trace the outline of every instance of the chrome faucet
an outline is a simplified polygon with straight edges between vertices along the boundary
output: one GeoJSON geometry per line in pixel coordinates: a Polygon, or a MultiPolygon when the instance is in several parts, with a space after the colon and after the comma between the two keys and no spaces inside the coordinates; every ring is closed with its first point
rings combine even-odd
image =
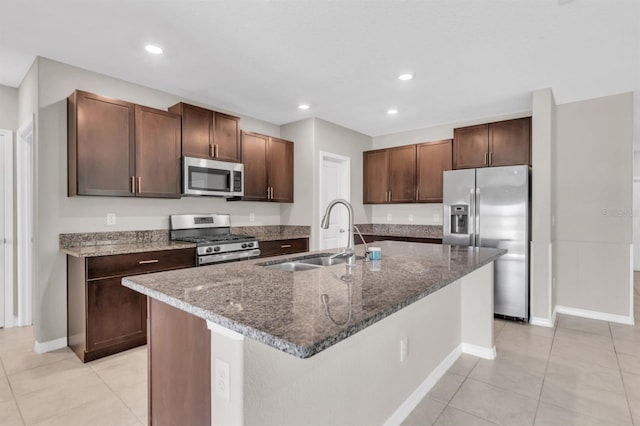
{"type": "Polygon", "coordinates": [[[321,227],[328,230],[329,226],[330,213],[333,207],[337,204],[341,204],[347,207],[349,219],[349,238],[347,247],[337,254],[330,256],[333,257],[343,256],[348,258],[346,264],[352,266],[356,264],[354,236],[353,209],[350,203],[343,199],[335,199],[329,203],[321,222],[321,227]]]}

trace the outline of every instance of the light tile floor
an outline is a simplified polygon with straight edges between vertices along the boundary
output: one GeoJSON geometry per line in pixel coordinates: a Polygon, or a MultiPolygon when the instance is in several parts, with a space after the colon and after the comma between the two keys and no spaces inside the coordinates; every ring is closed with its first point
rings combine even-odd
{"type": "Polygon", "coordinates": [[[419,404],[404,422],[402,426],[427,425],[445,426],[504,425],[555,425],[559,426],[578,425],[604,426],[609,425],[640,425],[640,273],[635,273],[634,312],[635,326],[560,315],[555,328],[551,329],[495,320],[494,325],[497,359],[490,361],[463,354],[419,404]]]}
{"type": "MultiPolygon", "coordinates": [[[[491,362],[463,354],[402,424],[404,425],[470,426],[477,425],[640,425],[640,274],[636,273],[635,310],[636,326],[630,326],[560,315],[555,330],[496,320],[494,324],[498,357],[491,362]]],[[[138,426],[147,424],[146,346],[84,364],[67,348],[44,354],[34,354],[32,327],[0,329],[0,426],[45,425],[138,426]]]]}

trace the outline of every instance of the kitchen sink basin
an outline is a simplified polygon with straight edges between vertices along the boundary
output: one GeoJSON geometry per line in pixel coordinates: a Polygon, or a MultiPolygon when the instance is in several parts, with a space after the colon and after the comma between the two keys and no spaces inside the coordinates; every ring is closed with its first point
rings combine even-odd
{"type": "Polygon", "coordinates": [[[293,262],[289,261],[285,261],[285,262],[266,265],[261,265],[269,269],[279,270],[284,271],[302,271],[314,269],[321,267],[320,265],[316,265],[303,263],[297,261],[293,262]]]}
{"type": "MultiPolygon", "coordinates": [[[[341,257],[329,258],[333,253],[324,253],[310,256],[303,256],[291,259],[287,259],[279,261],[271,261],[258,264],[259,265],[271,269],[285,271],[303,271],[310,270],[322,267],[346,263],[347,257],[341,257]]],[[[357,259],[362,259],[362,257],[358,255],[357,259]]]]}

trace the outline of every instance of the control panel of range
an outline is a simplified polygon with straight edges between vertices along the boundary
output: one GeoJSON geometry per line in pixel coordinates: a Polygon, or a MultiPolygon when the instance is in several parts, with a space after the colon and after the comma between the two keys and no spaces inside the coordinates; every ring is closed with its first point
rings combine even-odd
{"type": "Polygon", "coordinates": [[[197,247],[197,251],[198,255],[213,254],[213,253],[237,251],[251,249],[256,249],[260,246],[256,240],[252,242],[224,243],[216,245],[212,245],[197,247]]]}

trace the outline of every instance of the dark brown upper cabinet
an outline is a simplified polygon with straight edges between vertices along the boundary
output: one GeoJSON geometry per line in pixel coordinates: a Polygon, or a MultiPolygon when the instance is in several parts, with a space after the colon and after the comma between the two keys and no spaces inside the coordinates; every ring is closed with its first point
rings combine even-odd
{"type": "Polygon", "coordinates": [[[413,202],[415,198],[416,172],[416,145],[403,146],[379,150],[363,152],[363,203],[368,204],[402,203],[413,202]]]}
{"type": "Polygon", "coordinates": [[[294,146],[293,142],[261,134],[242,131],[242,155],[244,167],[244,195],[241,200],[255,201],[292,202],[294,198],[293,189],[293,153],[294,146]]]}
{"type": "Polygon", "coordinates": [[[452,169],[452,139],[447,140],[437,141],[418,144],[416,147],[417,161],[417,178],[416,201],[419,202],[431,203],[442,202],[443,198],[443,172],[452,169]]]}
{"type": "Polygon", "coordinates": [[[180,116],[168,112],[140,106],[124,101],[77,90],[68,99],[68,195],[129,196],[176,198],[180,197],[180,116]]]}
{"type": "Polygon", "coordinates": [[[453,168],[458,169],[526,164],[531,164],[531,117],[522,118],[454,129],[453,152],[453,168]]]}
{"type": "Polygon", "coordinates": [[[169,108],[169,111],[178,114],[182,117],[182,155],[190,157],[213,159],[224,161],[241,162],[240,135],[240,118],[184,103],[179,103],[169,108]]]}
{"type": "Polygon", "coordinates": [[[136,195],[147,197],[179,198],[181,191],[180,184],[181,180],[180,169],[181,152],[180,141],[181,118],[176,114],[147,107],[136,105],[135,112],[136,155],[135,160],[137,175],[135,185],[136,195]]]}

